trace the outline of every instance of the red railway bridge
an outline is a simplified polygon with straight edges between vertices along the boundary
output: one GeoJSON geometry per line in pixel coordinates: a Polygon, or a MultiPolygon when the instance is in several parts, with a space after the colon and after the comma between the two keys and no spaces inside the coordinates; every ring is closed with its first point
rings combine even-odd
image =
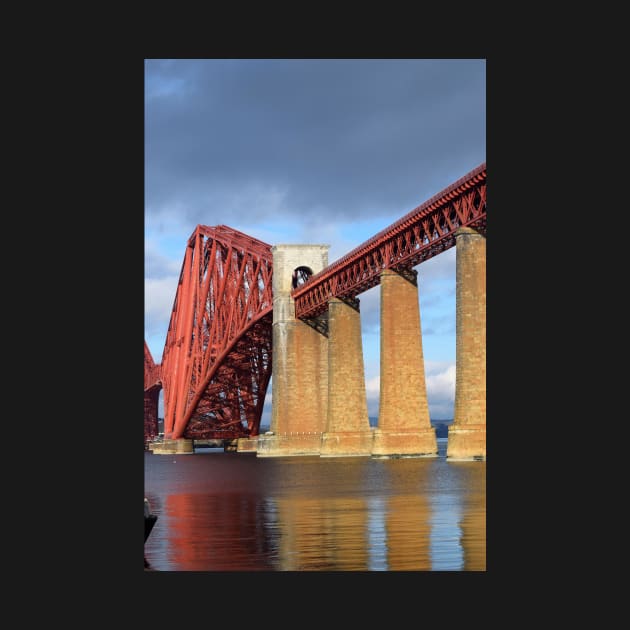
{"type": "MultiPolygon", "coordinates": [[[[159,391],[164,390],[164,437],[175,440],[182,438],[202,439],[258,437],[266,390],[271,379],[275,336],[272,331],[278,316],[291,324],[301,322],[320,337],[329,335],[328,312],[333,302],[349,305],[358,312],[358,295],[380,283],[384,275],[393,273],[415,284],[415,266],[455,245],[458,234],[474,232],[484,239],[483,268],[485,272],[486,194],[486,163],[479,166],[338,260],[314,273],[311,264],[295,264],[292,253],[285,261],[292,269],[287,306],[280,305],[280,286],[286,286],[286,279],[273,278],[275,247],[224,225],[210,226],[198,225],[188,241],[180,274],[161,363],[155,363],[145,343],[145,441],[153,439],[157,432],[157,410],[159,391]]],[[[485,397],[485,278],[483,284],[484,365],[483,384],[485,397]]],[[[277,402],[274,377],[274,407],[277,402]]],[[[276,256],[287,256],[284,250],[276,256]]]]}

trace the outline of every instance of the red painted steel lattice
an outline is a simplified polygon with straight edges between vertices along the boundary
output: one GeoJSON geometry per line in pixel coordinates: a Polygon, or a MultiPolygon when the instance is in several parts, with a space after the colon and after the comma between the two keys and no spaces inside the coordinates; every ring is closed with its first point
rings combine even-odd
{"type": "Polygon", "coordinates": [[[198,225],[188,242],[170,321],[161,366],[161,379],[164,390],[164,438],[232,438],[258,435],[266,390],[271,376],[272,300],[272,261],[271,246],[224,225],[213,227],[198,225]]]}
{"type": "Polygon", "coordinates": [[[409,269],[455,245],[455,231],[460,227],[473,227],[485,235],[486,225],[486,163],[478,167],[320,272],[308,278],[304,284],[293,290],[291,294],[295,301],[295,317],[302,319],[313,319],[327,310],[329,298],[353,299],[359,294],[380,283],[380,274],[384,269],[403,270],[409,269]]]}
{"type": "Polygon", "coordinates": [[[159,394],[161,387],[161,365],[156,365],[145,340],[144,347],[144,439],[145,443],[155,438],[158,433],[158,408],[159,394]]]}
{"type": "Polygon", "coordinates": [[[144,390],[146,391],[155,386],[161,386],[160,380],[161,378],[161,365],[155,363],[145,340],[144,345],[144,390]]]}

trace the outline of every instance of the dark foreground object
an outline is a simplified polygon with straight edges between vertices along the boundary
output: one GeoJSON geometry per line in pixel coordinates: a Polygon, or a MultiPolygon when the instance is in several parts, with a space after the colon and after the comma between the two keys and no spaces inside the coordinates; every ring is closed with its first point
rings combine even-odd
{"type": "Polygon", "coordinates": [[[149,502],[145,497],[144,502],[144,543],[147,540],[157,520],[157,515],[151,513],[149,502]]]}

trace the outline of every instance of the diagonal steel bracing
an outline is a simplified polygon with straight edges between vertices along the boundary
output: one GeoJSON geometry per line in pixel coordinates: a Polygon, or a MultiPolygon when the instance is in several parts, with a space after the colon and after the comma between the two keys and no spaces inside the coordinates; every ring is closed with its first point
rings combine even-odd
{"type": "Polygon", "coordinates": [[[272,264],[271,246],[224,225],[213,227],[199,225],[188,241],[168,330],[161,366],[161,375],[164,392],[164,430],[166,439],[189,438],[236,437],[258,434],[265,394],[271,374],[272,264]]]}
{"type": "Polygon", "coordinates": [[[472,171],[320,272],[313,275],[291,293],[295,301],[295,317],[306,321],[318,317],[328,309],[328,302],[331,298],[350,299],[380,283],[380,273],[385,269],[402,270],[409,269],[455,245],[455,232],[460,227],[472,227],[485,234],[486,224],[486,164],[484,163],[472,171]]]}

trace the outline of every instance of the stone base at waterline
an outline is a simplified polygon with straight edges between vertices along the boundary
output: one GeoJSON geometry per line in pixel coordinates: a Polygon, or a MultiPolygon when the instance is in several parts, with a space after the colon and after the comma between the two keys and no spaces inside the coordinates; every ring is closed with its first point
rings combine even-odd
{"type": "Polygon", "coordinates": [[[459,425],[451,424],[448,429],[447,453],[446,453],[447,459],[456,460],[486,460],[486,424],[469,424],[459,425]]]}
{"type": "Polygon", "coordinates": [[[238,438],[237,443],[236,452],[256,452],[258,444],[258,436],[253,438],[238,438]]]}
{"type": "Polygon", "coordinates": [[[437,457],[438,451],[435,429],[432,427],[428,429],[417,431],[384,431],[377,429],[374,430],[374,441],[372,451],[372,456],[376,458],[415,457],[437,457]]]}
{"type": "Polygon", "coordinates": [[[325,457],[335,457],[368,456],[371,454],[373,438],[373,430],[364,431],[340,432],[326,432],[322,434],[320,456],[325,457]]]}
{"type": "Polygon", "coordinates": [[[159,455],[186,454],[190,454],[194,453],[193,439],[182,438],[180,439],[166,439],[160,442],[154,442],[150,448],[154,454],[159,455]]]}
{"type": "Polygon", "coordinates": [[[296,433],[265,434],[258,437],[257,451],[257,457],[307,456],[314,455],[319,455],[321,443],[321,432],[294,432],[296,433]]]}

